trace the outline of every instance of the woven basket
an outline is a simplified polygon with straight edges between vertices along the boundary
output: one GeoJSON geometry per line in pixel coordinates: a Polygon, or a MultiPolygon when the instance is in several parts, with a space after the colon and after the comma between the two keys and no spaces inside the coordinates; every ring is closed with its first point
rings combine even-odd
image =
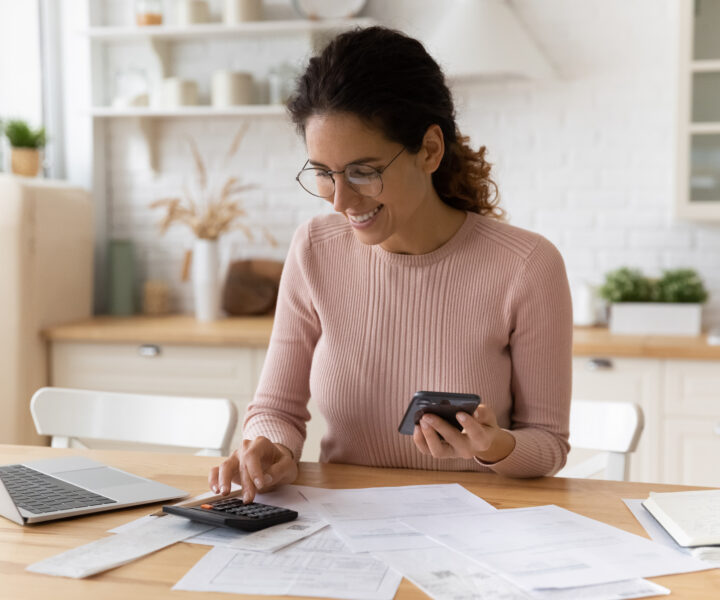
{"type": "Polygon", "coordinates": [[[31,177],[37,176],[40,166],[40,150],[32,148],[12,148],[11,157],[11,169],[14,174],[31,177]]]}

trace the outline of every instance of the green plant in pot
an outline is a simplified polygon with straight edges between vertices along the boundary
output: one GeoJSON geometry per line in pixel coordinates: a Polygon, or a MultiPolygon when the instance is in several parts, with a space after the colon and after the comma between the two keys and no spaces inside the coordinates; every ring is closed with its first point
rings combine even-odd
{"type": "Polygon", "coordinates": [[[677,269],[673,270],[665,270],[662,277],[654,283],[652,294],[652,300],[658,302],[681,303],[696,303],[700,304],[706,301],[708,297],[708,293],[704,286],[703,281],[694,269],[677,269]]]}
{"type": "Polygon", "coordinates": [[[24,120],[10,120],[5,125],[5,134],[12,148],[11,153],[11,171],[16,174],[33,177],[38,174],[40,166],[40,153],[46,142],[46,135],[44,126],[34,130],[24,120]]]}
{"type": "Polygon", "coordinates": [[[613,333],[636,334],[699,335],[701,327],[702,303],[707,299],[708,294],[699,275],[692,269],[665,270],[660,278],[652,279],[645,276],[637,269],[623,267],[606,274],[604,283],[599,289],[599,295],[610,303],[610,329],[613,333]]]}

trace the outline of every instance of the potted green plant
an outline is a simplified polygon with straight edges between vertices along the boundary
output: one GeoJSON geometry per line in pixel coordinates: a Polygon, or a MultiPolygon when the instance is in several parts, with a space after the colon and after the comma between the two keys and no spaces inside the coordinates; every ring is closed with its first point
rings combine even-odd
{"type": "Polygon", "coordinates": [[[32,129],[24,120],[10,120],[5,125],[5,133],[11,146],[11,171],[15,174],[33,177],[38,174],[40,166],[40,151],[45,146],[46,140],[45,128],[32,129]]]}
{"type": "Polygon", "coordinates": [[[604,285],[599,288],[599,295],[610,303],[610,329],[612,333],[627,334],[699,335],[701,330],[702,304],[707,299],[708,294],[699,275],[692,269],[665,270],[660,278],[652,279],[644,276],[639,270],[625,267],[606,273],[604,285]]]}

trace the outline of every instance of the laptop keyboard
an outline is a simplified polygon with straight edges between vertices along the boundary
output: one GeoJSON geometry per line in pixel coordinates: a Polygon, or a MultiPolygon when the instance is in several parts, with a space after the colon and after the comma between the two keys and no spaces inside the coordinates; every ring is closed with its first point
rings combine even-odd
{"type": "Polygon", "coordinates": [[[8,492],[17,506],[35,514],[40,514],[57,511],[115,503],[115,500],[100,495],[22,465],[0,466],[0,478],[8,492]]]}

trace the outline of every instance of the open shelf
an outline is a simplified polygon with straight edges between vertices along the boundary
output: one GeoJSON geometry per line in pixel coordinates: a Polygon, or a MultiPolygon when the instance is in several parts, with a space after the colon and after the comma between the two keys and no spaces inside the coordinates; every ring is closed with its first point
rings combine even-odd
{"type": "Polygon", "coordinates": [[[303,19],[287,20],[273,20],[250,22],[233,25],[227,25],[220,23],[212,23],[187,26],[164,25],[150,26],[108,27],[94,27],[81,32],[93,40],[111,42],[155,39],[160,40],[181,40],[197,38],[209,38],[280,34],[329,32],[356,27],[367,27],[375,22],[369,18],[344,19],[316,21],[303,19]]]}
{"type": "Polygon", "coordinates": [[[707,72],[720,72],[720,60],[702,60],[700,61],[693,61],[691,64],[691,68],[692,72],[696,73],[707,72]]]}
{"type": "Polygon", "coordinates": [[[170,109],[147,107],[131,107],[125,108],[103,107],[93,107],[88,111],[93,117],[104,118],[120,118],[135,117],[152,118],[195,117],[262,116],[283,116],[287,113],[284,105],[245,105],[221,108],[210,106],[189,106],[170,109]]]}
{"type": "Polygon", "coordinates": [[[720,122],[697,122],[689,124],[689,132],[692,134],[720,134],[720,122]]]}

